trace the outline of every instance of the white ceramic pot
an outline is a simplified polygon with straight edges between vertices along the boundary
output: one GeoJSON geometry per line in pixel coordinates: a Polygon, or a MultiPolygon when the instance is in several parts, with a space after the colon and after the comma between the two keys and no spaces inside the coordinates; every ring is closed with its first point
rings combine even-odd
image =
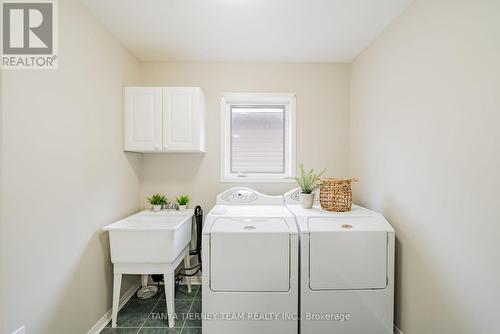
{"type": "Polygon", "coordinates": [[[308,194],[300,193],[300,202],[302,207],[306,209],[311,209],[313,205],[314,194],[308,194]]]}
{"type": "Polygon", "coordinates": [[[153,205],[153,210],[154,212],[158,212],[161,211],[162,207],[162,205],[153,205]]]}
{"type": "Polygon", "coordinates": [[[179,210],[182,210],[180,211],[185,210],[187,209],[187,205],[177,205],[179,206],[179,210]]]}

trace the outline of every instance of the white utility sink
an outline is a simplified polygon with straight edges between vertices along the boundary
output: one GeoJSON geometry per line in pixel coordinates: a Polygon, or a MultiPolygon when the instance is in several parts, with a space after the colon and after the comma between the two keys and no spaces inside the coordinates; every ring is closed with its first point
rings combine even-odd
{"type": "Polygon", "coordinates": [[[177,211],[168,211],[154,212],[147,210],[133,215],[106,226],[102,229],[109,231],[111,255],[111,261],[114,263],[172,263],[189,243],[191,239],[191,219],[193,215],[193,210],[177,211]]]}
{"type": "MultiPolygon", "coordinates": [[[[152,274],[160,274],[164,276],[165,297],[166,301],[169,327],[174,327],[175,321],[175,306],[174,302],[175,284],[174,280],[176,267],[183,261],[186,268],[190,268],[189,244],[191,240],[191,234],[192,218],[194,214],[194,210],[176,211],[165,211],[155,212],[147,210],[133,215],[106,226],[102,229],[109,232],[111,258],[114,273],[112,319],[112,327],[116,327],[116,322],[119,304],[122,274],[139,274],[143,275],[152,274]]],[[[191,284],[189,276],[187,280],[188,292],[191,292],[191,284]]]]}

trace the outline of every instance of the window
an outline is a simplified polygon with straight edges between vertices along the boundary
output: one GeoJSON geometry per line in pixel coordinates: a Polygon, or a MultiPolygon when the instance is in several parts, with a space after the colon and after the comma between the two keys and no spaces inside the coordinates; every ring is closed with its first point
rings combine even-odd
{"type": "Polygon", "coordinates": [[[221,162],[221,182],[278,182],[291,181],[287,178],[295,174],[295,140],[294,115],[295,99],[292,94],[277,94],[257,93],[253,94],[231,93],[225,93],[222,97],[222,129],[221,162]]]}

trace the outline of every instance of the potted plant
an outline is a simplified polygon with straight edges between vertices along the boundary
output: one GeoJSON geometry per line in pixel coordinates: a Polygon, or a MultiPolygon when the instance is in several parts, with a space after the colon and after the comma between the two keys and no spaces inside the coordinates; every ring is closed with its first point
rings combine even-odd
{"type": "Polygon", "coordinates": [[[299,166],[299,175],[295,176],[294,178],[301,189],[300,198],[300,202],[302,207],[306,209],[311,209],[313,205],[313,196],[312,192],[316,189],[321,185],[321,180],[320,176],[324,173],[325,170],[318,174],[312,169],[306,172],[302,163],[299,166]]]}
{"type": "Polygon", "coordinates": [[[154,194],[150,197],[147,198],[148,202],[152,205],[153,209],[153,211],[157,212],[161,211],[162,207],[162,206],[167,204],[167,200],[166,196],[157,193],[155,194],[154,194]]]}
{"type": "Polygon", "coordinates": [[[188,204],[190,201],[190,199],[188,195],[182,195],[178,197],[176,197],[177,204],[178,202],[179,210],[184,210],[186,209],[188,204]]]}

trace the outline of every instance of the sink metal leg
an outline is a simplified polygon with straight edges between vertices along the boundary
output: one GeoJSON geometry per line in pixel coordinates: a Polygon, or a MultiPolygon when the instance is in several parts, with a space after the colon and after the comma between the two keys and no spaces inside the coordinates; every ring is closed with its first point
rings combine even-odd
{"type": "Polygon", "coordinates": [[[148,286],[149,275],[148,274],[144,274],[142,275],[141,276],[141,286],[144,287],[148,286]]]}
{"type": "Polygon", "coordinates": [[[122,274],[114,273],[113,293],[112,310],[112,327],[115,328],[117,324],[117,316],[119,304],[120,296],[121,284],[122,278],[122,274]]]}
{"type": "MultiPolygon", "coordinates": [[[[190,256],[189,251],[188,253],[184,259],[184,268],[190,268],[191,266],[190,260],[190,256]]],[[[185,276],[185,278],[188,290],[188,293],[190,293],[192,292],[191,281],[191,277],[189,276],[185,276]]],[[[188,272],[186,271],[185,271],[186,273],[188,272]]]]}
{"type": "Polygon", "coordinates": [[[175,292],[175,286],[174,273],[164,273],[164,280],[165,294],[167,310],[168,320],[168,325],[171,329],[175,324],[175,304],[174,300],[175,292]]]}

